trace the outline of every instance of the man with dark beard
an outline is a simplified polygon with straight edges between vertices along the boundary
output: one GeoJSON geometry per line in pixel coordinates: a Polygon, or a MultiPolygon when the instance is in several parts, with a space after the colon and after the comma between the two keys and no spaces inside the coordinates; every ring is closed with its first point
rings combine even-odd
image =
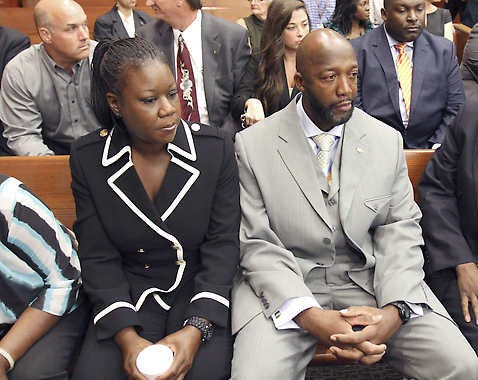
{"type": "Polygon", "coordinates": [[[352,106],[357,90],[358,64],[351,44],[330,29],[310,32],[297,51],[296,85],[302,93],[284,109],[236,135],[236,149],[241,185],[241,262],[232,296],[232,331],[236,334],[232,367],[232,380],[304,379],[306,368],[320,342],[329,346],[332,353],[341,359],[369,364],[379,361],[386,352],[393,366],[408,376],[423,379],[477,379],[478,359],[441,304],[423,281],[423,257],[420,247],[423,242],[419,225],[421,214],[413,199],[413,191],[408,176],[400,133],[352,106]]]}

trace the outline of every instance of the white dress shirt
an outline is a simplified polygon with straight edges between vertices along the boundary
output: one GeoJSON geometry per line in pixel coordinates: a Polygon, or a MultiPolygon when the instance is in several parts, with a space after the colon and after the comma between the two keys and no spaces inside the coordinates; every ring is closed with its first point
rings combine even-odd
{"type": "Polygon", "coordinates": [[[183,31],[173,28],[174,42],[174,65],[177,79],[177,66],[178,38],[180,34],[182,35],[190,55],[195,82],[195,87],[199,114],[201,123],[209,125],[209,120],[205,92],[204,88],[203,65],[202,40],[202,31],[201,27],[202,19],[202,11],[198,9],[196,19],[183,31]]]}
{"type": "Polygon", "coordinates": [[[124,15],[118,8],[118,13],[125,28],[129,37],[134,39],[135,35],[135,31],[134,16],[132,10],[129,15],[124,15]]]}

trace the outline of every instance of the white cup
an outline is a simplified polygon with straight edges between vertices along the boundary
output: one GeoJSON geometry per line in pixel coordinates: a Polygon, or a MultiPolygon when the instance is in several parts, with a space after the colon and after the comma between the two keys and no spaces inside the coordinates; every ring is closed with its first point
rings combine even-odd
{"type": "Polygon", "coordinates": [[[173,361],[173,354],[172,350],[168,347],[164,345],[160,344],[154,344],[147,347],[140,352],[137,357],[136,361],[136,365],[139,371],[149,380],[155,380],[157,376],[161,375],[168,370],[171,365],[173,361]]]}

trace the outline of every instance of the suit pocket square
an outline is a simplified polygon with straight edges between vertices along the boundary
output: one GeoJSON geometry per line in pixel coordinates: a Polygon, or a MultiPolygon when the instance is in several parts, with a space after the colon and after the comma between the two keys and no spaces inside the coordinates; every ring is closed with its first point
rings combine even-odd
{"type": "Polygon", "coordinates": [[[379,196],[368,199],[364,201],[364,205],[374,212],[377,213],[389,202],[391,198],[390,194],[387,195],[379,196]]]}

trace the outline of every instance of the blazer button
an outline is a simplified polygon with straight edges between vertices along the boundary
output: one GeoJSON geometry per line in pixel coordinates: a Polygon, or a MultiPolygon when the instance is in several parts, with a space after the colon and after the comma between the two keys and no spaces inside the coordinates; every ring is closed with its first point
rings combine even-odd
{"type": "Polygon", "coordinates": [[[324,237],[323,242],[325,245],[330,245],[331,243],[331,239],[327,238],[325,238],[324,237]]]}
{"type": "Polygon", "coordinates": [[[150,270],[150,265],[148,264],[144,264],[144,269],[148,270],[149,268],[150,270]]]}
{"type": "Polygon", "coordinates": [[[146,251],[142,248],[139,248],[136,252],[139,254],[141,254],[145,252],[146,251]]]}

